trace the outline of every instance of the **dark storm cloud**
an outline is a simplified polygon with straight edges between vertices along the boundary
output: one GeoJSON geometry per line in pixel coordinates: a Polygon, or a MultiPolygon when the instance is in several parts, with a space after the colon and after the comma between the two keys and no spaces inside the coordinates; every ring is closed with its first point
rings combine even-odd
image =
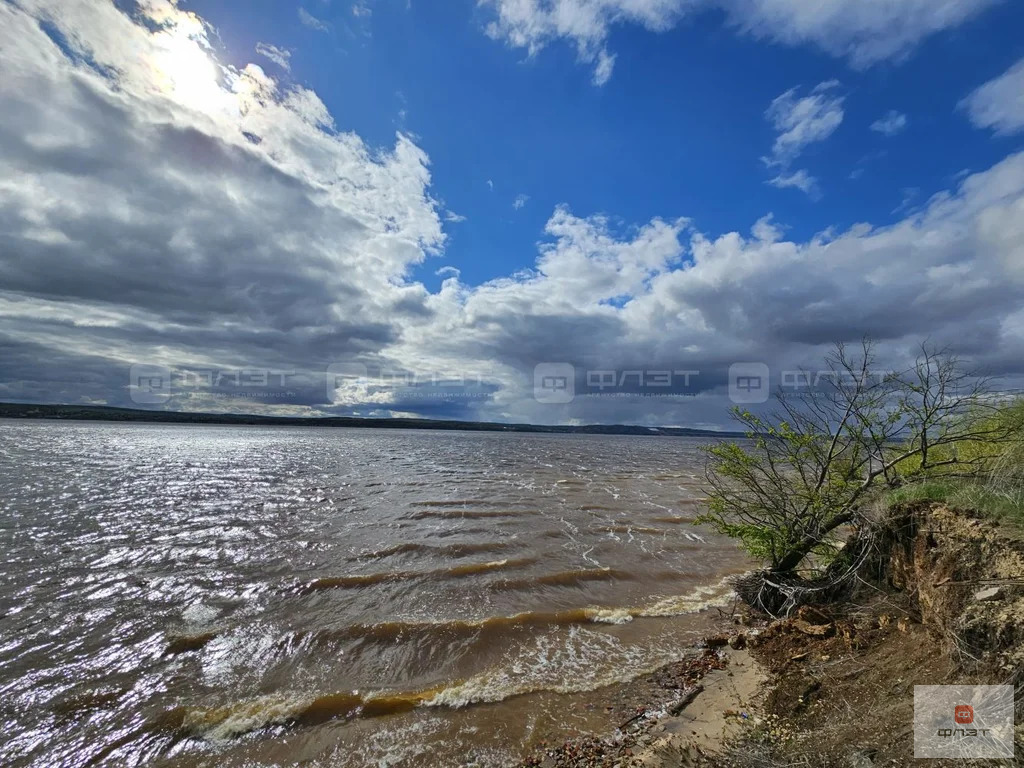
{"type": "Polygon", "coordinates": [[[818,366],[830,342],[877,337],[882,366],[903,365],[925,335],[964,353],[995,374],[1024,374],[1024,155],[1014,155],[931,200],[921,211],[885,228],[862,225],[799,242],[787,241],[767,216],[749,234],[705,235],[684,219],[654,219],[641,227],[618,228],[603,216],[578,217],[563,205],[551,214],[532,270],[473,287],[449,276],[436,294],[406,278],[412,266],[441,251],[445,243],[425,153],[402,135],[388,151],[368,148],[358,136],[337,132],[324,105],[310,90],[282,87],[252,64],[240,71],[214,62],[201,21],[168,5],[159,23],[138,5],[128,15],[100,2],[87,13],[54,0],[0,6],[0,265],[0,399],[133,405],[128,379],[133,362],[173,371],[180,388],[150,407],[376,415],[409,414],[510,421],[725,424],[729,368],[735,362],[766,362],[777,382],[781,371],[818,366]],[[533,370],[541,363],[572,364],[578,396],[566,404],[537,401],[533,370]],[[289,371],[288,381],[237,385],[229,374],[198,385],[206,372],[289,371]],[[372,376],[336,382],[327,371],[336,366],[363,366],[372,376]],[[447,377],[474,383],[437,385],[447,377]],[[380,372],[413,374],[413,382],[380,372]]]}
{"type": "Polygon", "coordinates": [[[0,333],[0,401],[35,402],[82,402],[84,392],[108,393],[115,403],[127,400],[127,377],[125,371],[121,371],[107,358],[96,355],[83,355],[21,340],[15,336],[0,333]]]}
{"type": "Polygon", "coordinates": [[[318,378],[313,395],[296,395],[294,404],[325,403],[324,368],[333,362],[374,354],[400,337],[399,319],[410,314],[427,315],[422,292],[404,288],[397,277],[442,241],[436,211],[426,192],[425,156],[401,136],[392,153],[371,153],[357,137],[324,130],[325,112],[314,94],[298,89],[282,93],[259,69],[220,70],[230,87],[211,84],[202,104],[179,103],[152,81],[163,44],[153,32],[180,34],[173,42],[191,56],[206,57],[193,16],[172,13],[171,24],[140,26],[111,7],[82,15],[41,4],[34,12],[50,26],[48,36],[28,14],[8,5],[3,10],[5,83],[0,89],[0,105],[7,117],[0,126],[0,161],[7,184],[0,193],[0,308],[7,352],[0,367],[8,391],[43,401],[123,400],[128,366],[133,360],[166,365],[261,367],[306,371],[318,378]],[[242,134],[246,134],[266,136],[257,149],[242,134]],[[59,45],[53,44],[55,25],[62,25],[59,45]]]}

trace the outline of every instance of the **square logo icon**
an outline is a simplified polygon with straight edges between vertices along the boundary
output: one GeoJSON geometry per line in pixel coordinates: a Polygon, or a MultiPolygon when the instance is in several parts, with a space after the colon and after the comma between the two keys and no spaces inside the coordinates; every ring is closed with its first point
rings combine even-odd
{"type": "Polygon", "coordinates": [[[1012,685],[914,685],[914,758],[981,759],[1013,758],[1014,754],[1014,689],[1012,685]]]}
{"type": "Polygon", "coordinates": [[[326,393],[328,401],[335,404],[350,404],[351,394],[356,390],[365,387],[368,379],[368,368],[362,363],[335,363],[328,366],[326,371],[325,382],[326,393]]]}
{"type": "Polygon", "coordinates": [[[733,363],[729,369],[729,397],[732,402],[738,404],[744,404],[765,403],[769,398],[770,391],[769,370],[767,364],[754,362],[733,363]]]}
{"type": "Polygon", "coordinates": [[[972,724],[974,719],[974,709],[969,705],[958,705],[954,707],[954,721],[959,724],[972,724]]]}
{"type": "Polygon", "coordinates": [[[129,375],[129,393],[131,400],[137,404],[149,405],[166,403],[171,397],[172,374],[170,367],[150,364],[131,364],[129,375]]]}
{"type": "Polygon", "coordinates": [[[534,375],[534,396],[537,402],[552,404],[562,404],[572,402],[575,396],[575,367],[569,363],[540,363],[535,366],[534,375]]]}

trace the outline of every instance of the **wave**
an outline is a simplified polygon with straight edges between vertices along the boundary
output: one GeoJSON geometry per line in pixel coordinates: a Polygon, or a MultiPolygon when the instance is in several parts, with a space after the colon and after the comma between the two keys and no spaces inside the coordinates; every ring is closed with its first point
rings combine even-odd
{"type": "Polygon", "coordinates": [[[427,509],[401,518],[408,520],[418,520],[435,518],[442,519],[483,519],[516,517],[535,514],[535,512],[527,510],[485,510],[456,508],[458,509],[441,508],[443,509],[427,509]]]}
{"type": "Polygon", "coordinates": [[[526,558],[510,559],[509,558],[481,563],[471,563],[425,571],[402,571],[349,575],[319,578],[293,588],[292,593],[300,595],[307,595],[326,590],[358,588],[373,585],[407,580],[433,578],[455,578],[526,566],[535,562],[536,558],[526,558]]]}
{"type": "Polygon", "coordinates": [[[423,573],[411,572],[384,572],[384,573],[352,575],[319,578],[297,586],[292,591],[299,595],[307,595],[326,590],[355,588],[411,579],[427,575],[423,573]]]}
{"type": "Polygon", "coordinates": [[[494,616],[476,620],[422,621],[390,621],[367,624],[355,624],[336,628],[298,631],[290,634],[277,643],[282,650],[293,650],[297,647],[312,645],[326,645],[345,640],[389,643],[420,640],[431,643],[476,635],[501,635],[513,628],[526,627],[551,627],[593,623],[625,623],[639,617],[663,617],[693,613],[725,601],[732,592],[727,577],[717,584],[699,587],[686,594],[660,598],[650,604],[634,607],[606,607],[594,606],[549,612],[541,611],[529,611],[506,616],[494,616]]]}
{"type": "Polygon", "coordinates": [[[419,706],[458,708],[481,702],[495,702],[514,696],[544,690],[567,693],[591,690],[647,674],[672,659],[665,656],[653,657],[621,643],[615,636],[582,630],[579,623],[623,623],[640,616],[667,616],[692,613],[723,602],[731,595],[727,577],[717,584],[699,587],[684,595],[666,598],[640,608],[585,608],[552,613],[526,613],[471,622],[460,621],[441,623],[390,622],[362,627],[351,627],[341,632],[392,639],[423,629],[470,632],[505,629],[514,626],[572,624],[568,636],[538,635],[524,675],[520,659],[472,677],[421,691],[364,693],[353,692],[318,695],[292,693],[269,695],[216,707],[179,706],[163,714],[154,725],[177,730],[181,735],[220,741],[277,726],[290,727],[311,726],[338,719],[383,716],[407,712],[419,706]]]}
{"type": "MultiPolygon", "coordinates": [[[[532,661],[520,661],[486,671],[467,680],[444,687],[422,705],[458,708],[478,703],[499,701],[514,696],[545,690],[561,693],[578,693],[637,678],[681,657],[678,647],[673,643],[661,654],[654,654],[622,644],[614,636],[594,633],[582,627],[572,627],[568,637],[563,640],[542,636],[537,638],[532,661]]],[[[662,599],[641,608],[590,609],[590,622],[619,624],[643,616],[657,617],[690,614],[727,602],[733,593],[727,576],[718,583],[699,587],[686,594],[662,599]]]]}
{"type": "Polygon", "coordinates": [[[668,516],[663,516],[652,518],[653,523],[654,522],[665,524],[692,524],[696,521],[694,516],[674,516],[670,515],[668,516]]]}
{"type": "Polygon", "coordinates": [[[494,505],[494,502],[481,499],[453,499],[451,500],[435,500],[415,501],[410,503],[410,506],[419,507],[435,508],[456,507],[466,507],[482,505],[494,505]]]}
{"type": "MultiPolygon", "coordinates": [[[[592,623],[621,624],[642,617],[665,617],[697,612],[705,608],[725,602],[732,593],[728,575],[718,584],[699,587],[686,594],[660,598],[647,605],[635,607],[589,607],[550,612],[529,611],[507,616],[494,616],[476,620],[427,621],[389,621],[374,623],[361,623],[333,628],[300,630],[289,633],[275,643],[278,653],[291,653],[312,647],[329,647],[341,642],[363,642],[392,644],[396,642],[417,642],[432,646],[436,644],[477,636],[500,636],[515,628],[540,628],[592,623]]],[[[201,649],[212,640],[226,633],[226,628],[172,639],[164,653],[172,654],[201,649]]],[[[565,572],[547,576],[548,583],[572,583],[572,578],[599,578],[598,574],[607,574],[602,578],[620,578],[623,573],[593,569],[589,571],[565,572]]],[[[512,561],[499,561],[478,566],[499,569],[512,561]]]]}
{"type": "Polygon", "coordinates": [[[668,531],[661,529],[648,526],[620,524],[598,526],[595,530],[608,533],[640,533],[662,535],[667,534],[668,531]]]}
{"type": "Polygon", "coordinates": [[[636,576],[631,572],[604,567],[600,568],[567,570],[523,579],[506,579],[493,584],[491,588],[498,589],[517,590],[540,586],[572,586],[595,581],[632,580],[636,576]]]}
{"type": "Polygon", "coordinates": [[[380,550],[368,552],[349,558],[353,560],[380,559],[398,554],[403,554],[438,549],[423,544],[412,542],[407,542],[394,545],[380,550]]]}
{"type": "Polygon", "coordinates": [[[536,558],[530,557],[524,558],[512,559],[505,559],[483,563],[473,563],[444,569],[441,573],[453,576],[463,576],[481,574],[501,570],[519,568],[530,565],[536,562],[536,558]]]}
{"type": "Polygon", "coordinates": [[[634,617],[665,617],[682,615],[696,612],[709,608],[726,604],[731,600],[734,594],[732,583],[733,577],[742,571],[725,575],[718,583],[700,586],[685,594],[665,597],[645,606],[634,613],[634,617]]]}
{"type": "Polygon", "coordinates": [[[508,542],[500,542],[492,541],[486,542],[454,544],[441,547],[428,545],[419,545],[421,551],[430,551],[446,557],[458,558],[474,554],[497,553],[519,548],[521,545],[508,542]]]}
{"type": "Polygon", "coordinates": [[[363,696],[356,692],[314,696],[299,694],[268,695],[216,707],[178,707],[164,714],[156,724],[163,728],[172,728],[183,734],[217,742],[226,741],[238,736],[276,726],[295,727],[312,726],[338,719],[358,717],[377,717],[407,712],[439,693],[437,688],[420,692],[390,693],[363,696]]]}
{"type": "Polygon", "coordinates": [[[223,630],[209,630],[201,632],[172,634],[168,639],[168,643],[165,649],[165,654],[170,655],[175,655],[201,649],[210,642],[220,635],[223,630]]]}
{"type": "Polygon", "coordinates": [[[367,624],[355,624],[336,628],[293,632],[281,641],[280,645],[328,644],[340,640],[359,640],[392,643],[398,640],[413,640],[421,638],[434,642],[479,634],[501,634],[510,628],[554,626],[588,622],[608,609],[590,608],[581,608],[554,612],[529,611],[508,616],[495,616],[477,620],[421,621],[390,621],[367,624]]]}

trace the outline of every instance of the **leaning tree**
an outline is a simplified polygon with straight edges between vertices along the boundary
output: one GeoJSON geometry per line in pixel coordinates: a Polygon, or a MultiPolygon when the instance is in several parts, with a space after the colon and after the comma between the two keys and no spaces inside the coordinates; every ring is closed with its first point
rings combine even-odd
{"type": "Polygon", "coordinates": [[[748,441],[720,443],[707,447],[708,510],[699,520],[740,541],[745,550],[767,565],[739,584],[741,597],[770,613],[786,612],[798,603],[837,586],[855,571],[857,553],[866,553],[872,529],[868,503],[878,489],[975,472],[985,460],[984,451],[972,450],[969,458],[960,455],[960,445],[996,445],[1004,436],[1002,422],[984,417],[996,404],[988,395],[988,380],[965,371],[956,356],[923,344],[914,364],[900,371],[878,371],[873,343],[866,339],[855,351],[839,343],[827,357],[825,370],[794,377],[800,386],[778,391],[776,408],[762,415],[734,408],[734,417],[743,425],[748,441]]]}

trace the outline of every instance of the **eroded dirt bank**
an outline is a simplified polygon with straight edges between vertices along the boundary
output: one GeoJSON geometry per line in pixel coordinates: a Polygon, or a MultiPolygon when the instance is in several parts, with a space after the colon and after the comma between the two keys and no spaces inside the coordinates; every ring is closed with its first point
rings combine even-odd
{"type": "MultiPolygon", "coordinates": [[[[657,768],[684,766],[834,766],[845,768],[913,765],[913,687],[922,684],[992,683],[1021,685],[1024,680],[1024,535],[966,511],[935,505],[918,505],[897,511],[871,572],[846,602],[803,607],[788,618],[770,622],[742,612],[733,616],[731,629],[706,641],[707,647],[697,661],[655,674],[647,682],[669,679],[671,692],[632,706],[640,715],[615,732],[546,748],[523,764],[534,766],[647,766],[657,768]]],[[[1016,761],[983,761],[985,765],[1024,765],[1024,731],[1018,695],[1016,761]]]]}

